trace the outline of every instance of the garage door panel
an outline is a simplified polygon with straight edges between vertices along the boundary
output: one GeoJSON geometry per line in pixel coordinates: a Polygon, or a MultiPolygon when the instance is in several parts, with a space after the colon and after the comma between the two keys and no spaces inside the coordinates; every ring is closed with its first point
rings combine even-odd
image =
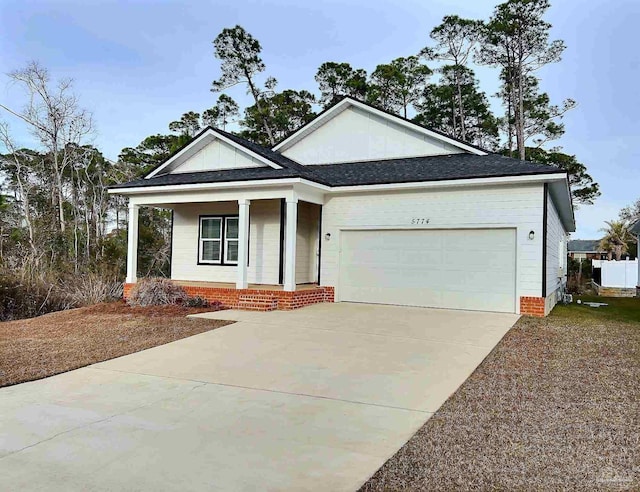
{"type": "Polygon", "coordinates": [[[442,281],[447,285],[456,286],[463,288],[472,288],[477,285],[482,289],[486,288],[487,284],[491,285],[491,290],[503,288],[509,292],[513,292],[513,286],[511,282],[513,278],[511,272],[502,270],[480,270],[464,270],[444,267],[440,269],[442,281]]]}
{"type": "Polygon", "coordinates": [[[487,310],[498,311],[513,312],[513,298],[511,294],[498,294],[482,292],[476,292],[476,295],[469,295],[468,291],[464,292],[456,291],[444,291],[442,294],[442,306],[446,307],[457,306],[461,309],[485,311],[487,310]]]}
{"type": "Polygon", "coordinates": [[[477,230],[472,230],[456,231],[458,230],[440,231],[446,234],[442,239],[444,249],[464,251],[474,254],[489,252],[504,251],[510,251],[514,243],[510,240],[515,232],[511,229],[496,229],[492,230],[482,229],[477,230]]]}
{"type": "Polygon", "coordinates": [[[434,283],[440,284],[444,281],[443,272],[435,270],[423,272],[408,268],[404,269],[400,269],[396,268],[394,276],[388,276],[387,273],[390,265],[381,266],[369,266],[361,264],[356,266],[351,267],[341,270],[341,275],[345,280],[341,283],[341,287],[351,286],[355,288],[362,288],[381,284],[380,279],[386,277],[386,282],[379,287],[390,289],[401,289],[406,287],[417,288],[434,283]]]}
{"type": "Polygon", "coordinates": [[[515,308],[515,229],[474,229],[470,230],[410,230],[342,231],[341,238],[339,300],[403,305],[514,312],[515,308]]]}
{"type": "Polygon", "coordinates": [[[356,302],[362,302],[384,304],[393,304],[411,306],[423,306],[427,305],[431,307],[444,307],[442,303],[442,291],[433,289],[420,289],[419,293],[416,289],[406,287],[398,288],[378,287],[372,286],[370,287],[364,287],[354,290],[355,297],[349,300],[356,302]]]}

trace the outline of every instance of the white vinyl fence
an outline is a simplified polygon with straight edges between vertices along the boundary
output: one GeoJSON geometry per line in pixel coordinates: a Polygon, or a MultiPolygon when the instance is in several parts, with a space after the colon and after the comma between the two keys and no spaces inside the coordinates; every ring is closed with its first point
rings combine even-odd
{"type": "Polygon", "coordinates": [[[634,288],[639,284],[638,279],[639,270],[638,269],[638,259],[632,261],[626,260],[619,261],[597,260],[593,260],[592,265],[595,268],[601,268],[601,287],[630,288],[634,288]]]}

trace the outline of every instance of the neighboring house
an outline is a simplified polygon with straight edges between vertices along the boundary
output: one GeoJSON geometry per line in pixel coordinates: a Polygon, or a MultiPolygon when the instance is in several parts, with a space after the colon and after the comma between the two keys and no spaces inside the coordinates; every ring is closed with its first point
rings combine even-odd
{"type": "Polygon", "coordinates": [[[600,245],[601,240],[570,240],[568,243],[568,252],[570,257],[577,260],[590,259],[606,259],[607,254],[601,250],[600,245]]]}
{"type": "Polygon", "coordinates": [[[629,227],[630,232],[636,236],[637,243],[638,247],[638,253],[637,257],[638,265],[638,285],[636,287],[636,297],[640,297],[640,219],[633,224],[629,227]]]}
{"type": "Polygon", "coordinates": [[[141,206],[169,208],[173,213],[171,277],[190,293],[218,299],[229,306],[254,309],[289,309],[316,302],[345,301],[544,315],[550,311],[566,278],[566,237],[575,227],[567,174],[555,168],[504,157],[451,138],[355,100],[345,98],[270,150],[210,127],[142,179],[113,187],[110,191],[129,197],[129,240],[126,293],[136,281],[138,210],[141,206]]]}

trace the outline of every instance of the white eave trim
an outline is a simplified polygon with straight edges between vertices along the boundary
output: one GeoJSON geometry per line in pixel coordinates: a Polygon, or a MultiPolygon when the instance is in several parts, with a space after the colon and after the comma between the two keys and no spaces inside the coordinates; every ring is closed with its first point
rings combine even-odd
{"type": "Polygon", "coordinates": [[[433,181],[422,181],[416,182],[345,186],[328,186],[303,178],[294,178],[236,181],[229,182],[152,186],[108,189],[109,194],[129,195],[163,192],[196,191],[236,188],[255,188],[285,185],[302,184],[316,188],[328,194],[337,194],[342,193],[432,188],[457,187],[485,185],[513,184],[557,181],[566,180],[566,173],[550,173],[532,175],[461,179],[433,181]]]}
{"type": "Polygon", "coordinates": [[[551,182],[550,193],[551,198],[557,210],[561,220],[567,232],[575,232],[576,228],[575,217],[571,195],[571,191],[567,177],[565,174],[565,179],[557,182],[551,182]],[[563,191],[557,191],[559,187],[563,191]]]}
{"type": "Polygon", "coordinates": [[[221,140],[231,146],[274,169],[281,169],[283,167],[239,144],[210,128],[208,128],[178,152],[172,156],[166,161],[147,175],[146,175],[144,179],[149,179],[159,174],[164,169],[180,158],[204,138],[213,136],[213,137],[221,140]]]}
{"type": "Polygon", "coordinates": [[[375,114],[380,117],[404,127],[423,134],[435,139],[442,141],[473,154],[480,155],[487,155],[488,153],[479,149],[443,135],[432,131],[398,117],[385,112],[362,103],[354,99],[345,98],[323,114],[305,125],[286,139],[275,146],[271,149],[281,153],[289,148],[303,138],[306,134],[310,133],[323,124],[324,120],[329,120],[346,109],[346,106],[353,106],[368,112],[375,114]]]}
{"type": "Polygon", "coordinates": [[[455,187],[485,185],[502,184],[514,184],[557,181],[566,179],[566,174],[554,173],[552,174],[543,174],[516,176],[494,177],[464,178],[447,180],[381,184],[345,186],[335,186],[330,188],[332,193],[396,190],[426,188],[434,188],[455,187]]]}
{"type": "Polygon", "coordinates": [[[269,187],[285,185],[292,185],[298,183],[303,183],[308,184],[325,189],[329,188],[317,183],[297,178],[286,178],[282,179],[273,179],[257,180],[235,181],[215,183],[205,183],[155,186],[150,186],[108,189],[109,194],[132,195],[163,192],[199,191],[208,190],[212,191],[233,188],[252,188],[269,187]]]}

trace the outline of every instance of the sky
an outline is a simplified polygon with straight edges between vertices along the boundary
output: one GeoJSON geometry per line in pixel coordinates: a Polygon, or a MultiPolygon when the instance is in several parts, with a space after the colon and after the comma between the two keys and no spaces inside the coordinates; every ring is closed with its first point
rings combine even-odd
{"type": "MultiPolygon", "coordinates": [[[[416,53],[430,42],[428,34],[446,15],[455,14],[469,18],[488,19],[498,0],[409,0],[384,2],[373,0],[225,0],[182,0],[0,0],[0,103],[20,109],[25,97],[18,87],[9,83],[5,75],[35,59],[49,70],[53,79],[72,77],[81,105],[93,113],[97,131],[92,143],[114,161],[122,148],[135,146],[148,135],[168,132],[167,124],[189,110],[202,111],[214,105],[217,96],[210,92],[211,82],[219,76],[219,62],[213,55],[212,41],[223,28],[240,24],[261,42],[267,75],[278,78],[278,89],[304,89],[318,93],[314,75],[319,65],[326,61],[348,62],[371,73],[377,64],[416,53]]],[[[546,19],[553,24],[551,39],[563,39],[567,46],[562,61],[539,70],[542,90],[548,92],[554,104],[571,97],[579,106],[565,116],[566,134],[551,144],[577,156],[601,187],[602,195],[593,206],[581,206],[576,210],[577,230],[573,238],[598,238],[605,221],[617,218],[620,209],[640,198],[640,150],[636,144],[640,137],[640,99],[638,95],[640,75],[640,51],[636,49],[640,19],[640,0],[552,0],[546,19]]],[[[482,89],[490,96],[498,90],[497,68],[475,67],[482,89]]],[[[35,146],[24,126],[4,113],[0,118],[10,123],[15,138],[23,146],[35,146]]],[[[239,85],[225,92],[245,107],[250,102],[244,88],[239,85]]],[[[500,102],[493,100],[494,111],[501,112],[500,102]]]]}

